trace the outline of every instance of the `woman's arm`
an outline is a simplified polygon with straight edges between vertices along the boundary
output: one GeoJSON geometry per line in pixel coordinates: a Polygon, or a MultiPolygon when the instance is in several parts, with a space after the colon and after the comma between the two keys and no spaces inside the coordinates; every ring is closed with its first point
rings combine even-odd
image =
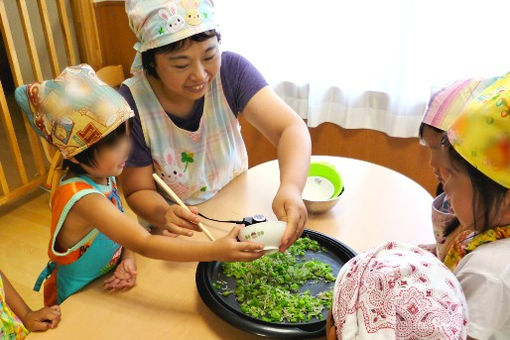
{"type": "Polygon", "coordinates": [[[277,149],[280,171],[280,186],[273,202],[273,210],[278,218],[287,222],[287,228],[279,250],[284,251],[300,236],[307,218],[306,209],[302,200],[301,195],[306,179],[309,167],[311,150],[311,142],[308,130],[303,120],[284,102],[274,92],[270,87],[266,86],[256,93],[250,100],[242,112],[247,121],[263,134],[277,149]]]}
{"type": "Polygon", "coordinates": [[[236,238],[240,228],[236,227],[227,235],[212,242],[200,242],[156,235],[152,235],[132,218],[122,213],[101,194],[89,194],[80,199],[71,209],[69,214],[76,214],[82,219],[94,226],[108,237],[123,246],[146,257],[171,261],[189,262],[194,261],[249,261],[261,257],[264,252],[255,252],[262,249],[262,245],[249,242],[237,242],[236,238]]]}
{"type": "Polygon", "coordinates": [[[152,225],[162,229],[166,229],[174,233],[182,235],[191,236],[192,234],[191,230],[198,230],[197,225],[199,220],[197,215],[198,211],[195,207],[190,207],[194,214],[176,204],[168,204],[161,194],[156,190],[156,186],[152,176],[153,170],[152,165],[142,167],[126,167],[121,176],[121,182],[124,195],[128,204],[134,212],[152,225]]]}

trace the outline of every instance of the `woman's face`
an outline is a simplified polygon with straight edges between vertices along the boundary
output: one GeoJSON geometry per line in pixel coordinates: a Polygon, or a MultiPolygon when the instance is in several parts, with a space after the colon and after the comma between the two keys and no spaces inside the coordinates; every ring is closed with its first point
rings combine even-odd
{"type": "Polygon", "coordinates": [[[427,126],[424,126],[422,133],[422,141],[425,146],[430,150],[430,156],[429,163],[432,169],[435,176],[440,182],[444,184],[444,180],[441,174],[441,167],[443,167],[445,162],[443,153],[441,151],[441,140],[443,133],[438,132],[427,126]]]}
{"type": "Polygon", "coordinates": [[[207,89],[207,85],[212,81],[220,69],[221,61],[221,54],[219,49],[219,45],[216,35],[204,41],[200,42],[192,41],[187,47],[180,50],[167,53],[160,53],[155,55],[155,68],[166,94],[172,99],[177,101],[185,99],[194,101],[204,96],[207,89]]]}

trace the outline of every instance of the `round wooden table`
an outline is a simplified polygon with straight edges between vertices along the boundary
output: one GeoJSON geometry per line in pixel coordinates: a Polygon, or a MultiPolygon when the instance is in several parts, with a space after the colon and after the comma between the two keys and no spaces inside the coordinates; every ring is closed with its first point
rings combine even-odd
{"type": "MultiPolygon", "coordinates": [[[[233,327],[219,318],[201,301],[195,285],[196,263],[173,263],[148,259],[137,255],[138,273],[137,286],[126,292],[106,293],[102,287],[102,279],[95,282],[82,291],[72,296],[62,304],[63,319],[57,329],[42,333],[32,333],[29,338],[38,339],[239,339],[246,340],[260,338],[233,327]]],[[[392,170],[368,162],[340,157],[314,156],[312,161],[325,160],[335,165],[342,176],[345,190],[339,203],[327,213],[309,216],[307,227],[337,238],[359,252],[389,240],[407,242],[414,244],[434,242],[430,214],[432,198],[427,191],[410,179],[392,170]]],[[[200,211],[210,217],[221,219],[233,219],[260,213],[271,219],[276,219],[270,207],[279,183],[278,163],[274,160],[254,167],[235,179],[219,192],[214,198],[199,206],[200,211]]],[[[230,225],[207,222],[214,237],[220,237],[231,229],[230,225]]],[[[208,242],[205,235],[199,234],[192,237],[208,242]]]]}

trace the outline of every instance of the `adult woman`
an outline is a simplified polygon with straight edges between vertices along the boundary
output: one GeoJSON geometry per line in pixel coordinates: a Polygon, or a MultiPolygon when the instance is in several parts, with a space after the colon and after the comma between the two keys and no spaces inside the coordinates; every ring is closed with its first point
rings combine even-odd
{"type": "Polygon", "coordinates": [[[306,219],[306,212],[301,197],[310,158],[310,138],[305,124],[269,87],[258,71],[245,59],[234,53],[221,53],[219,46],[220,36],[217,30],[212,3],[208,0],[191,0],[176,2],[168,0],[150,1],[134,1],[126,1],[126,9],[131,27],[140,41],[134,46],[139,51],[133,65],[133,77],[125,81],[120,91],[136,113],[133,131],[133,150],[123,175],[123,184],[127,202],[138,215],[150,223],[173,233],[190,236],[198,221],[195,208],[192,213],[167,201],[157,190],[151,175],[155,170],[187,204],[198,204],[210,198],[233,178],[247,169],[247,157],[237,118],[240,113],[277,147],[280,166],[280,186],[273,202],[273,209],[278,219],[287,221],[287,228],[282,240],[280,250],[284,251],[301,233],[306,219]]]}

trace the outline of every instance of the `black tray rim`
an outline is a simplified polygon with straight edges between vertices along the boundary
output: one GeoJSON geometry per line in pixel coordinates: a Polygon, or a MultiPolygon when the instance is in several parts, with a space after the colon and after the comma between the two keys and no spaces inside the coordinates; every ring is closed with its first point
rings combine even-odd
{"type": "MultiPolygon", "coordinates": [[[[215,314],[225,321],[244,331],[258,335],[267,337],[290,338],[305,338],[320,337],[325,335],[326,320],[321,320],[308,323],[292,324],[287,325],[268,322],[251,317],[241,312],[234,310],[229,306],[224,304],[224,302],[216,297],[216,293],[209,280],[207,274],[210,269],[216,266],[218,262],[200,262],[197,267],[196,274],[196,283],[197,289],[202,300],[215,314]]],[[[335,255],[346,258],[345,262],[357,255],[354,250],[340,241],[322,233],[305,228],[301,237],[309,237],[317,241],[328,249],[335,248],[335,255]]]]}

